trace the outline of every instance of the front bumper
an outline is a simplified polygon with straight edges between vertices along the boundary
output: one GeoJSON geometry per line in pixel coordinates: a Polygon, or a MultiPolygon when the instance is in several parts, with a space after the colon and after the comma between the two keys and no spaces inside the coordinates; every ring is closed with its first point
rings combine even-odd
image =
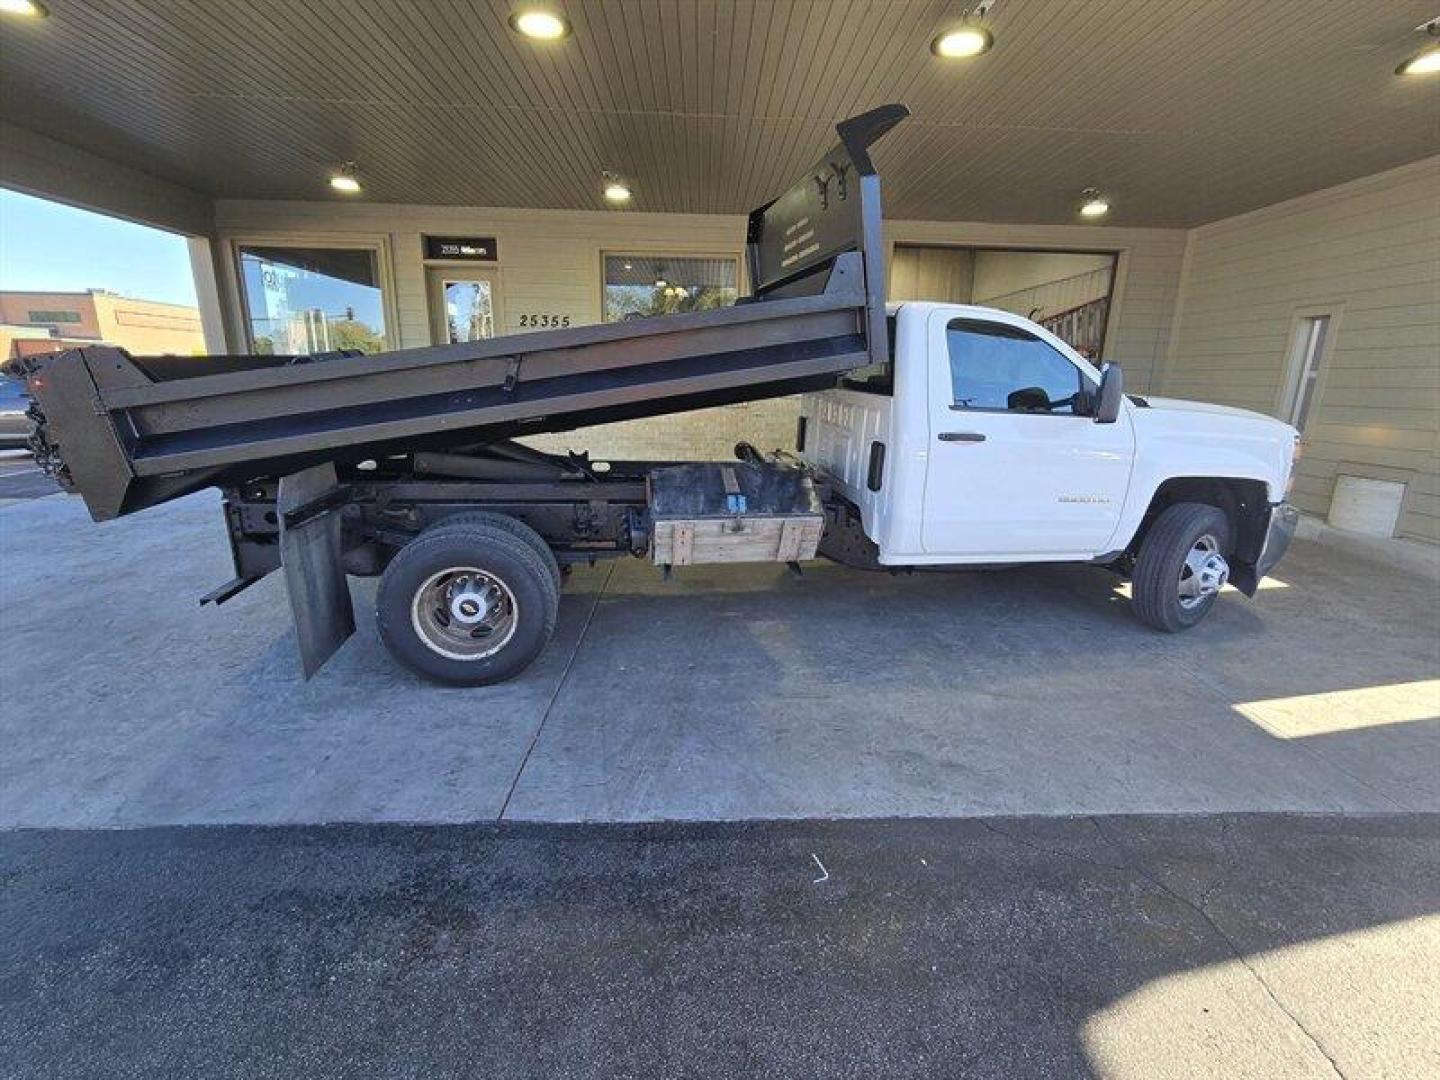
{"type": "Polygon", "coordinates": [[[1280,561],[1288,549],[1298,527],[1299,512],[1287,502],[1271,505],[1265,535],[1259,553],[1253,563],[1240,562],[1232,567],[1231,583],[1247,596],[1253,596],[1260,582],[1280,561]]]}
{"type": "Polygon", "coordinates": [[[1262,578],[1279,562],[1286,552],[1297,530],[1299,519],[1299,511],[1288,503],[1280,503],[1272,507],[1264,545],[1259,558],[1256,562],[1256,578],[1262,578]]]}

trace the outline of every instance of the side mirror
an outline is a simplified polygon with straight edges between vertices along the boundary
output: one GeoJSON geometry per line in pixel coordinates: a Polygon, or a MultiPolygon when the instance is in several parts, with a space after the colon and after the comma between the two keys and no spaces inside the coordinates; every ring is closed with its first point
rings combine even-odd
{"type": "Polygon", "coordinates": [[[1107,362],[1102,369],[1102,375],[1098,393],[1098,399],[1094,413],[1094,422],[1107,424],[1116,422],[1120,413],[1123,396],[1123,377],[1121,367],[1107,362]]]}

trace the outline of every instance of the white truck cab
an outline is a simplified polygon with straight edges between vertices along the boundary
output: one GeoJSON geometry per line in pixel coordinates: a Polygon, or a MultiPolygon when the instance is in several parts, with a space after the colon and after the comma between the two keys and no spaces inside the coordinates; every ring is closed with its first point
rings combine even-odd
{"type": "Polygon", "coordinates": [[[1142,620],[1168,631],[1198,623],[1228,580],[1248,595],[1284,552],[1298,516],[1283,502],[1294,464],[1297,434],[1290,426],[1259,414],[1220,406],[1120,393],[1118,367],[1103,374],[1057,337],[1025,318],[996,309],[941,303],[907,303],[889,306],[890,361],[854,372],[837,389],[808,394],[802,400],[798,451],[852,507],[864,540],[830,528],[854,561],[892,567],[1091,561],[1134,577],[1136,609],[1142,620]],[[856,559],[866,540],[874,548],[856,559]]]}

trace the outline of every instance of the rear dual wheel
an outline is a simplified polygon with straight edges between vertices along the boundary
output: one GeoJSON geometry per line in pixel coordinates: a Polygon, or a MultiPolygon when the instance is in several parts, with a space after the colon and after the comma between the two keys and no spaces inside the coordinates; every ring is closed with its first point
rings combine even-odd
{"type": "Polygon", "coordinates": [[[519,519],[506,514],[490,511],[465,511],[446,518],[432,526],[432,530],[448,529],[466,525],[478,525],[487,526],[510,534],[521,540],[535,552],[550,572],[557,592],[562,589],[562,572],[549,546],[537,531],[519,519]]]}
{"type": "Polygon", "coordinates": [[[553,559],[541,538],[522,523],[508,518],[517,528],[474,519],[444,521],[402,547],[383,573],[377,596],[377,624],[381,639],[394,658],[425,678],[453,685],[479,686],[505,680],[519,673],[540,654],[555,630],[559,601],[558,576],[553,559]]]}

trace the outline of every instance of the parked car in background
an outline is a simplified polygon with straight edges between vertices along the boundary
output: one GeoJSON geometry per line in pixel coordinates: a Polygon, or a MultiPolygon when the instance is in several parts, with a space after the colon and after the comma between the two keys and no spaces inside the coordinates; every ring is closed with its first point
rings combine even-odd
{"type": "Polygon", "coordinates": [[[28,440],[31,426],[26,414],[29,403],[24,381],[7,374],[0,374],[0,450],[28,449],[28,440]]]}

